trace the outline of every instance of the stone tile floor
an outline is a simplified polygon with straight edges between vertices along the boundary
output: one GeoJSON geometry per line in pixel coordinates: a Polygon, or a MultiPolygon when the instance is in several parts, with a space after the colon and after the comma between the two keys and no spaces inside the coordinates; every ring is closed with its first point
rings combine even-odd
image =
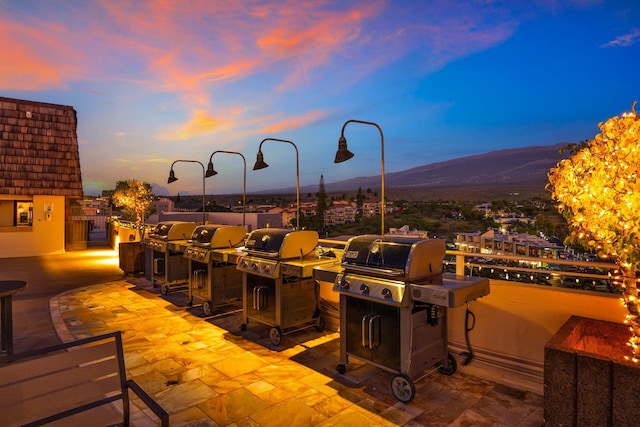
{"type": "MultiPolygon", "coordinates": [[[[246,331],[241,331],[241,307],[239,303],[217,308],[212,316],[206,318],[200,306],[187,307],[187,295],[180,291],[164,296],[143,277],[81,288],[58,295],[49,302],[56,333],[65,341],[118,330],[122,331],[128,375],[133,378],[169,412],[172,426],[509,426],[526,427],[543,425],[543,397],[460,373],[446,376],[434,371],[415,381],[416,395],[410,403],[399,402],[393,395],[390,384],[393,374],[367,364],[351,360],[346,374],[340,375],[334,371],[339,359],[339,333],[329,331],[318,332],[311,327],[283,336],[280,346],[274,348],[269,338],[269,326],[251,323],[246,331]]],[[[152,413],[138,410],[132,418],[136,426],[155,425],[152,413]]]]}

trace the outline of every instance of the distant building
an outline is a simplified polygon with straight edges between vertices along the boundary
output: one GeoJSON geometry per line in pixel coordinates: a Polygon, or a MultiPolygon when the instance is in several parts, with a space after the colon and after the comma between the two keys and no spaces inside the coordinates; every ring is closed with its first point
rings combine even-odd
{"type": "MultiPolygon", "coordinates": [[[[206,212],[205,217],[206,223],[211,224],[243,225],[243,220],[247,232],[260,228],[283,228],[282,218],[280,214],[272,213],[264,213],[248,212],[244,214],[233,212],[206,212]]],[[[147,220],[147,224],[156,224],[163,221],[189,221],[198,223],[202,222],[202,212],[164,212],[151,215],[147,220]]]]}
{"type": "Polygon", "coordinates": [[[59,253],[86,245],[88,229],[85,222],[74,219],[83,214],[81,201],[83,196],[77,133],[77,116],[74,107],[0,97],[0,240],[0,257],[20,257],[59,253]]]}
{"type": "Polygon", "coordinates": [[[303,202],[305,203],[301,203],[300,209],[301,211],[301,215],[305,217],[310,217],[316,215],[317,209],[317,203],[315,202],[303,202]]]}
{"type": "Polygon", "coordinates": [[[475,209],[483,212],[485,217],[489,217],[492,212],[492,205],[490,202],[486,202],[475,206],[475,209]]]}
{"type": "Polygon", "coordinates": [[[461,251],[483,254],[488,254],[522,256],[555,259],[559,259],[561,251],[564,251],[564,247],[554,242],[550,242],[540,237],[524,233],[504,233],[491,229],[483,233],[479,232],[469,233],[458,233],[456,236],[456,248],[461,251]]]}
{"type": "Polygon", "coordinates": [[[324,216],[324,220],[325,226],[330,226],[343,224],[355,221],[356,213],[356,208],[355,203],[341,200],[339,201],[334,201],[331,206],[326,209],[324,216]]]}
{"type": "Polygon", "coordinates": [[[173,212],[174,210],[174,203],[171,199],[167,198],[162,198],[162,197],[153,201],[151,205],[153,209],[154,209],[156,213],[169,212],[173,212]]]}
{"type": "Polygon", "coordinates": [[[418,237],[425,238],[429,237],[427,231],[415,229],[416,228],[410,228],[407,224],[399,228],[389,228],[388,234],[391,235],[413,236],[418,237]]]}
{"type": "Polygon", "coordinates": [[[494,216],[493,218],[494,222],[500,224],[500,231],[504,233],[509,232],[509,227],[518,223],[522,223],[527,224],[535,223],[535,218],[531,217],[523,216],[516,214],[512,213],[507,215],[501,216],[494,216]]]}
{"type": "Polygon", "coordinates": [[[375,200],[373,199],[370,199],[363,201],[362,208],[362,212],[363,216],[367,216],[367,217],[375,215],[380,215],[382,211],[382,205],[380,199],[375,200]]]}

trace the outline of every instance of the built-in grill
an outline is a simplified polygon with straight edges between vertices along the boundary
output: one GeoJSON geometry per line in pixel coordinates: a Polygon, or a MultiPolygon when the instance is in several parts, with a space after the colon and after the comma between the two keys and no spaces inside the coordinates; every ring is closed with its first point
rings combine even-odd
{"type": "Polygon", "coordinates": [[[293,332],[292,328],[311,324],[319,331],[324,330],[324,321],[318,309],[318,290],[312,277],[314,267],[333,260],[315,256],[318,239],[317,231],[265,228],[255,230],[248,236],[245,242],[244,252],[238,260],[237,269],[243,273],[243,319],[242,330],[246,330],[248,323],[252,320],[271,326],[269,336],[272,344],[276,346],[280,344],[283,333],[293,332]]]}
{"type": "Polygon", "coordinates": [[[190,237],[191,244],[184,252],[184,257],[188,260],[189,282],[189,300],[188,305],[192,306],[194,298],[202,300],[203,313],[208,316],[212,315],[215,307],[235,299],[239,300],[242,296],[242,273],[235,268],[239,256],[237,248],[243,245],[246,235],[246,230],[244,226],[206,224],[197,226],[190,237]]]}
{"type": "Polygon", "coordinates": [[[195,222],[171,221],[164,221],[157,224],[151,229],[145,241],[147,263],[145,268],[149,270],[148,274],[154,287],[161,286],[162,293],[166,294],[172,289],[176,287],[184,288],[188,282],[189,275],[188,260],[183,257],[184,252],[189,244],[188,240],[197,225],[195,222]]]}
{"type": "Polygon", "coordinates": [[[489,292],[489,279],[475,278],[460,278],[442,273],[446,247],[444,240],[397,236],[364,235],[351,238],[345,247],[341,264],[342,270],[336,274],[333,290],[340,293],[340,362],[337,366],[338,373],[345,373],[351,356],[397,374],[393,379],[391,385],[394,395],[401,401],[410,402],[415,394],[414,379],[428,370],[437,367],[443,374],[452,375],[457,367],[456,359],[448,353],[447,336],[446,307],[452,307],[461,302],[469,302],[489,292]]]}

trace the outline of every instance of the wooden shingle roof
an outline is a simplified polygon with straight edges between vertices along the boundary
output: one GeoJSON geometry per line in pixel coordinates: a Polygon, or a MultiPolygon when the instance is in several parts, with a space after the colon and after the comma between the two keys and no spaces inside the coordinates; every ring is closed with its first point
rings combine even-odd
{"type": "Polygon", "coordinates": [[[77,121],[76,112],[73,107],[53,104],[0,97],[0,194],[19,195],[46,195],[83,197],[77,134],[77,121]]]}

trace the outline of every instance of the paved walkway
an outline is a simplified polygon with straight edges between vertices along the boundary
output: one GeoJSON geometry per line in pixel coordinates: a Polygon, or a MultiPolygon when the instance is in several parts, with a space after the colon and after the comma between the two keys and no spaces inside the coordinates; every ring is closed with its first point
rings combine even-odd
{"type": "MultiPolygon", "coordinates": [[[[367,364],[351,361],[347,374],[339,375],[335,371],[339,356],[339,334],[334,332],[317,332],[312,328],[284,335],[280,346],[274,348],[268,337],[268,327],[251,323],[246,331],[241,331],[240,305],[223,306],[206,319],[200,306],[187,307],[185,293],[177,292],[164,296],[145,278],[120,278],[116,280],[72,288],[52,297],[49,304],[53,326],[60,340],[66,341],[118,330],[122,331],[128,375],[133,378],[170,413],[172,426],[481,426],[543,426],[542,397],[459,373],[447,376],[434,372],[415,382],[417,396],[408,404],[398,403],[389,388],[393,375],[367,364]]],[[[132,419],[137,427],[155,425],[150,414],[137,412],[132,419]]]]}

